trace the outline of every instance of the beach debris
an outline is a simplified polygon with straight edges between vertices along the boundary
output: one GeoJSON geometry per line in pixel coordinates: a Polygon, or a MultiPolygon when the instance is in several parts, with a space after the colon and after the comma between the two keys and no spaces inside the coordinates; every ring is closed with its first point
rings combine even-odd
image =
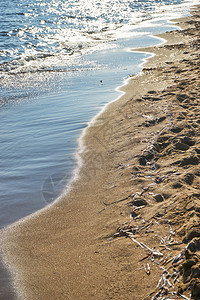
{"type": "MultiPolygon", "coordinates": [[[[149,144],[135,159],[131,174],[131,182],[137,185],[131,198],[131,219],[129,227],[124,226],[120,227],[120,234],[131,239],[141,249],[141,253],[145,253],[138,262],[141,266],[140,270],[142,270],[148,275],[152,274],[153,266],[159,270],[158,281],[156,289],[151,295],[153,300],[182,299],[199,299],[200,291],[200,281],[198,277],[200,273],[199,262],[200,237],[199,228],[199,191],[196,186],[200,175],[199,167],[200,153],[199,139],[196,134],[199,130],[199,114],[198,109],[199,105],[197,85],[197,80],[193,81],[187,78],[181,78],[177,76],[174,80],[175,87],[171,86],[165,89],[161,95],[153,91],[142,96],[142,106],[145,102],[153,106],[154,101],[165,99],[172,101],[167,103],[160,119],[156,111],[151,109],[141,110],[142,121],[139,125],[152,135],[145,142],[149,144]],[[149,218],[155,204],[157,213],[149,218]],[[193,85],[195,93],[191,95],[189,84],[193,85]],[[149,129],[155,125],[155,132],[149,129]],[[187,119],[188,114],[193,117],[187,119]],[[139,187],[141,192],[137,192],[139,187]],[[144,217],[148,215],[148,220],[144,217]]],[[[170,61],[165,73],[182,74],[182,70],[177,66],[172,66],[170,61]]],[[[189,64],[193,68],[198,65],[194,57],[186,60],[185,64],[189,64]]],[[[180,45],[175,45],[173,49],[178,49],[180,45]]],[[[148,68],[143,71],[149,72],[148,68]]]]}
{"type": "Polygon", "coordinates": [[[144,265],[144,269],[147,275],[150,275],[150,266],[148,262],[145,267],[144,265]]]}
{"type": "Polygon", "coordinates": [[[140,262],[145,260],[145,259],[149,258],[150,254],[147,254],[147,255],[143,257],[143,258],[139,260],[140,262]]]}
{"type": "Polygon", "coordinates": [[[165,260],[166,261],[162,264],[164,265],[165,265],[165,266],[171,262],[174,258],[169,258],[171,259],[165,260]]]}
{"type": "MultiPolygon", "coordinates": [[[[145,261],[147,262],[141,267],[136,270],[143,270],[149,276],[151,273],[151,264],[155,264],[160,270],[161,274],[155,290],[152,294],[152,299],[157,300],[166,299],[191,299],[186,296],[179,292],[179,293],[176,292],[176,288],[180,281],[181,275],[181,267],[184,261],[185,253],[187,247],[191,247],[192,243],[187,243],[189,244],[173,257],[172,252],[172,247],[175,245],[181,245],[182,242],[174,240],[175,231],[172,227],[171,223],[169,219],[164,219],[169,229],[169,235],[165,236],[155,233],[154,236],[158,240],[160,244],[157,249],[150,247],[145,243],[141,239],[150,227],[159,227],[161,222],[159,222],[162,218],[162,214],[157,213],[152,217],[147,220],[140,218],[136,225],[135,221],[125,223],[120,227],[118,228],[117,232],[113,237],[125,236],[129,238],[143,250],[147,253],[137,262],[141,263],[145,261]],[[164,248],[161,250],[159,249],[164,248]]],[[[199,245],[196,239],[194,245],[199,245]]],[[[135,207],[132,209],[140,209],[140,207],[135,207]]]]}
{"type": "Polygon", "coordinates": [[[159,250],[157,250],[152,249],[146,245],[142,242],[137,241],[133,236],[133,234],[129,232],[128,235],[131,240],[136,243],[142,248],[144,249],[145,248],[150,251],[150,254],[155,257],[161,257],[163,256],[163,252],[162,254],[159,250]]]}
{"type": "Polygon", "coordinates": [[[172,264],[178,263],[178,262],[182,256],[182,253],[179,254],[173,258],[173,260],[172,264]]]}
{"type": "Polygon", "coordinates": [[[169,258],[169,256],[164,259],[165,260],[160,260],[160,264],[162,261],[162,266],[161,264],[160,268],[162,271],[160,278],[156,287],[157,291],[158,290],[152,299],[165,299],[161,297],[167,296],[166,295],[166,291],[168,296],[168,294],[169,294],[180,297],[186,299],[190,299],[188,300],[192,299],[186,296],[181,293],[176,293],[178,292],[174,291],[176,282],[179,282],[179,277],[181,276],[180,271],[179,264],[183,261],[182,257],[183,258],[185,251],[185,250],[173,257],[169,258]],[[171,261],[171,266],[166,269],[166,265],[168,265],[171,261]],[[172,270],[172,271],[169,270],[173,269],[172,270]]]}

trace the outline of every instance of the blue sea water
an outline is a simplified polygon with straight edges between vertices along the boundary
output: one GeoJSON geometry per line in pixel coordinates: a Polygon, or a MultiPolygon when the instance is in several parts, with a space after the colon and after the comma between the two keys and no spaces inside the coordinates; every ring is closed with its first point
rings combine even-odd
{"type": "Polygon", "coordinates": [[[146,53],[130,52],[131,48],[155,45],[162,42],[151,35],[175,29],[174,25],[167,20],[188,15],[190,6],[196,1],[172,0],[154,0],[150,1],[140,0],[85,0],[1,0],[0,5],[0,227],[3,227],[44,207],[53,201],[62,193],[71,177],[77,163],[74,155],[78,145],[77,141],[82,131],[94,115],[98,113],[103,106],[119,96],[116,87],[122,85],[123,81],[131,74],[137,74],[141,69],[141,63],[150,56],[146,53]]]}

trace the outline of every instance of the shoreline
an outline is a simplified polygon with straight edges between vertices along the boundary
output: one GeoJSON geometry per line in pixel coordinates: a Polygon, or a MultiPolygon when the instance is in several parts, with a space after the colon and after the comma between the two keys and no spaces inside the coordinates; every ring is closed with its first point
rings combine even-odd
{"type": "MultiPolygon", "coordinates": [[[[120,200],[124,198],[130,203],[131,198],[126,196],[134,194],[132,183],[125,181],[130,177],[129,168],[134,165],[134,161],[149,143],[155,134],[151,127],[151,114],[157,110],[157,115],[167,103],[160,104],[160,108],[155,107],[155,101],[152,110],[146,114],[149,103],[142,108],[141,103],[147,91],[163,91],[169,83],[157,82],[157,75],[163,76],[163,70],[155,70],[154,81],[147,83],[152,71],[147,69],[152,62],[151,57],[146,66],[146,70],[142,76],[136,77],[121,88],[124,93],[117,102],[112,102],[97,118],[95,123],[91,124],[84,137],[87,142],[87,150],[82,153],[82,157],[85,162],[75,185],[68,195],[48,209],[4,230],[8,234],[2,237],[6,242],[3,249],[7,254],[7,259],[18,271],[17,283],[24,299],[36,299],[40,297],[48,300],[51,294],[54,299],[98,299],[108,299],[112,297],[119,299],[131,299],[133,290],[141,295],[134,299],[144,299],[144,297],[159,278],[158,273],[146,277],[144,270],[134,273],[130,266],[130,258],[136,258],[144,255],[140,248],[135,247],[131,240],[122,238],[111,240],[107,238],[114,235],[118,226],[124,222],[130,222],[130,216],[131,208],[126,205],[109,208],[112,203],[111,199],[120,200]],[[124,167],[122,157],[127,157],[126,161],[131,161],[132,166],[124,167]],[[145,132],[140,133],[141,121],[149,126],[145,126],[145,132]],[[144,117],[139,115],[144,113],[148,116],[147,123],[144,122],[144,117]],[[130,156],[130,148],[134,147],[134,157],[130,156]],[[116,128],[120,122],[123,126],[116,133],[116,128]],[[119,278],[123,275],[132,276],[132,278],[119,278]],[[148,286],[140,281],[148,279],[148,286]],[[129,123],[133,118],[134,114],[134,125],[129,123]],[[140,81],[140,88],[134,88],[140,81]],[[80,285],[77,289],[77,280],[80,285]],[[121,174],[124,169],[126,174],[121,174]],[[62,263],[66,263],[66,269],[62,263]],[[134,285],[140,283],[139,287],[134,285]],[[134,107],[131,105],[134,100],[134,107]]],[[[162,129],[164,120],[155,125],[157,131],[162,129]]],[[[148,208],[147,215],[152,213],[152,207],[148,208]]],[[[167,234],[165,226],[161,230],[163,234],[167,234]]],[[[137,270],[138,262],[132,262],[137,270]]],[[[155,93],[150,94],[150,98],[153,98],[155,93]]],[[[141,184],[137,177],[137,185],[141,184]]],[[[169,81],[168,77],[164,78],[169,81]]]]}

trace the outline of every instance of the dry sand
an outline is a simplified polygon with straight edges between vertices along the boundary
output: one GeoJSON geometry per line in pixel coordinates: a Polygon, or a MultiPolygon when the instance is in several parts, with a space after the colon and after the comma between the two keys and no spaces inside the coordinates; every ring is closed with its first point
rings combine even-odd
{"type": "Polygon", "coordinates": [[[199,225],[200,209],[200,172],[199,161],[200,157],[199,66],[199,10],[197,7],[192,16],[179,21],[184,30],[165,33],[162,37],[168,39],[168,44],[148,49],[158,55],[149,60],[140,76],[133,76],[122,90],[126,92],[119,100],[109,105],[85,133],[84,140],[86,147],[82,155],[83,163],[78,180],[74,184],[72,190],[58,202],[46,209],[7,228],[1,233],[3,258],[11,268],[19,299],[35,300],[82,299],[168,299],[164,295],[175,296],[169,299],[183,299],[183,295],[200,300],[200,229],[199,225]]]}

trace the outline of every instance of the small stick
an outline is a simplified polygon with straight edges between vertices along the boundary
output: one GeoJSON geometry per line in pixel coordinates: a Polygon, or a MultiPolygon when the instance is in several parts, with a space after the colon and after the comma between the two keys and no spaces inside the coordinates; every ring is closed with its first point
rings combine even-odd
{"type": "Polygon", "coordinates": [[[169,279],[166,279],[167,282],[170,287],[174,288],[174,286],[170,283],[169,279]]]}
{"type": "Polygon", "coordinates": [[[162,275],[163,274],[165,273],[169,276],[170,276],[169,272],[162,266],[160,267],[163,271],[162,275]]]}
{"type": "Polygon", "coordinates": [[[140,218],[142,216],[140,215],[137,216],[133,219],[136,220],[140,218]]]}
{"type": "Polygon", "coordinates": [[[106,210],[107,207],[104,208],[97,213],[98,214],[99,214],[105,210],[106,210]]]}
{"type": "Polygon", "coordinates": [[[179,296],[187,300],[191,300],[191,299],[185,296],[180,294],[179,296]]]}
{"type": "Polygon", "coordinates": [[[142,246],[140,242],[139,242],[130,235],[132,234],[127,235],[130,237],[132,241],[136,243],[142,248],[144,248],[143,245],[142,246]]]}
{"type": "Polygon", "coordinates": [[[146,228],[147,231],[153,224],[153,222],[151,222],[150,225],[149,224],[146,228]]]}
{"type": "Polygon", "coordinates": [[[167,243],[173,242],[174,240],[173,238],[171,241],[172,234],[170,232],[168,239],[167,238],[167,243]]]}
{"type": "Polygon", "coordinates": [[[141,241],[141,245],[142,245],[151,252],[153,253],[153,250],[142,242],[141,241]]]}
{"type": "Polygon", "coordinates": [[[158,298],[161,294],[162,290],[161,290],[151,299],[153,300],[157,300],[158,298]]]}
{"type": "Polygon", "coordinates": [[[138,207],[134,206],[133,211],[134,212],[140,210],[146,206],[144,205],[138,207]]]}
{"type": "Polygon", "coordinates": [[[172,242],[169,242],[168,245],[171,246],[178,245],[182,244],[182,242],[176,241],[172,242]]]}
{"type": "Polygon", "coordinates": [[[160,247],[163,247],[167,250],[171,251],[171,249],[164,244],[165,245],[160,245],[160,247]]]}
{"type": "Polygon", "coordinates": [[[103,201],[103,204],[107,206],[113,205],[113,204],[121,202],[127,200],[134,195],[132,194],[130,194],[130,195],[122,199],[114,201],[115,202],[107,203],[103,201]]]}
{"type": "Polygon", "coordinates": [[[164,260],[165,262],[168,258],[169,257],[172,255],[170,253],[165,259],[164,257],[158,261],[158,265],[159,264],[164,260]]]}
{"type": "Polygon", "coordinates": [[[178,273],[174,279],[173,284],[175,284],[175,283],[178,279],[179,275],[178,273]]]}
{"type": "Polygon", "coordinates": [[[163,256],[163,253],[160,252],[155,250],[155,251],[146,245],[142,242],[139,242],[135,239],[133,237],[131,233],[128,234],[128,235],[131,239],[133,241],[137,243],[141,248],[145,248],[151,252],[151,254],[152,254],[157,257],[161,256],[159,257],[163,256]]]}
{"type": "Polygon", "coordinates": [[[172,258],[174,259],[172,263],[173,264],[177,263],[180,259],[182,255],[182,253],[181,253],[176,256],[172,258]]]}
{"type": "Polygon", "coordinates": [[[151,224],[147,224],[140,228],[138,231],[139,232],[144,229],[147,228],[151,227],[153,224],[153,222],[149,223],[151,224]]]}
{"type": "Polygon", "coordinates": [[[169,223],[170,230],[170,234],[174,236],[175,235],[175,231],[173,231],[172,227],[169,223]]]}
{"type": "Polygon", "coordinates": [[[163,278],[162,274],[161,277],[158,283],[156,288],[159,288],[160,285],[163,279],[163,278]]]}
{"type": "Polygon", "coordinates": [[[175,258],[170,258],[170,259],[164,262],[163,265],[165,266],[175,258]]]}
{"type": "Polygon", "coordinates": [[[144,195],[142,194],[148,191],[149,190],[149,186],[145,188],[143,188],[143,190],[140,194],[140,196],[144,195]]]}
{"type": "Polygon", "coordinates": [[[161,243],[164,244],[165,244],[165,242],[164,238],[160,237],[159,235],[156,235],[154,236],[159,238],[161,243]]]}
{"type": "Polygon", "coordinates": [[[140,262],[148,258],[150,258],[148,257],[152,254],[149,254],[147,255],[138,261],[140,262]]]}

